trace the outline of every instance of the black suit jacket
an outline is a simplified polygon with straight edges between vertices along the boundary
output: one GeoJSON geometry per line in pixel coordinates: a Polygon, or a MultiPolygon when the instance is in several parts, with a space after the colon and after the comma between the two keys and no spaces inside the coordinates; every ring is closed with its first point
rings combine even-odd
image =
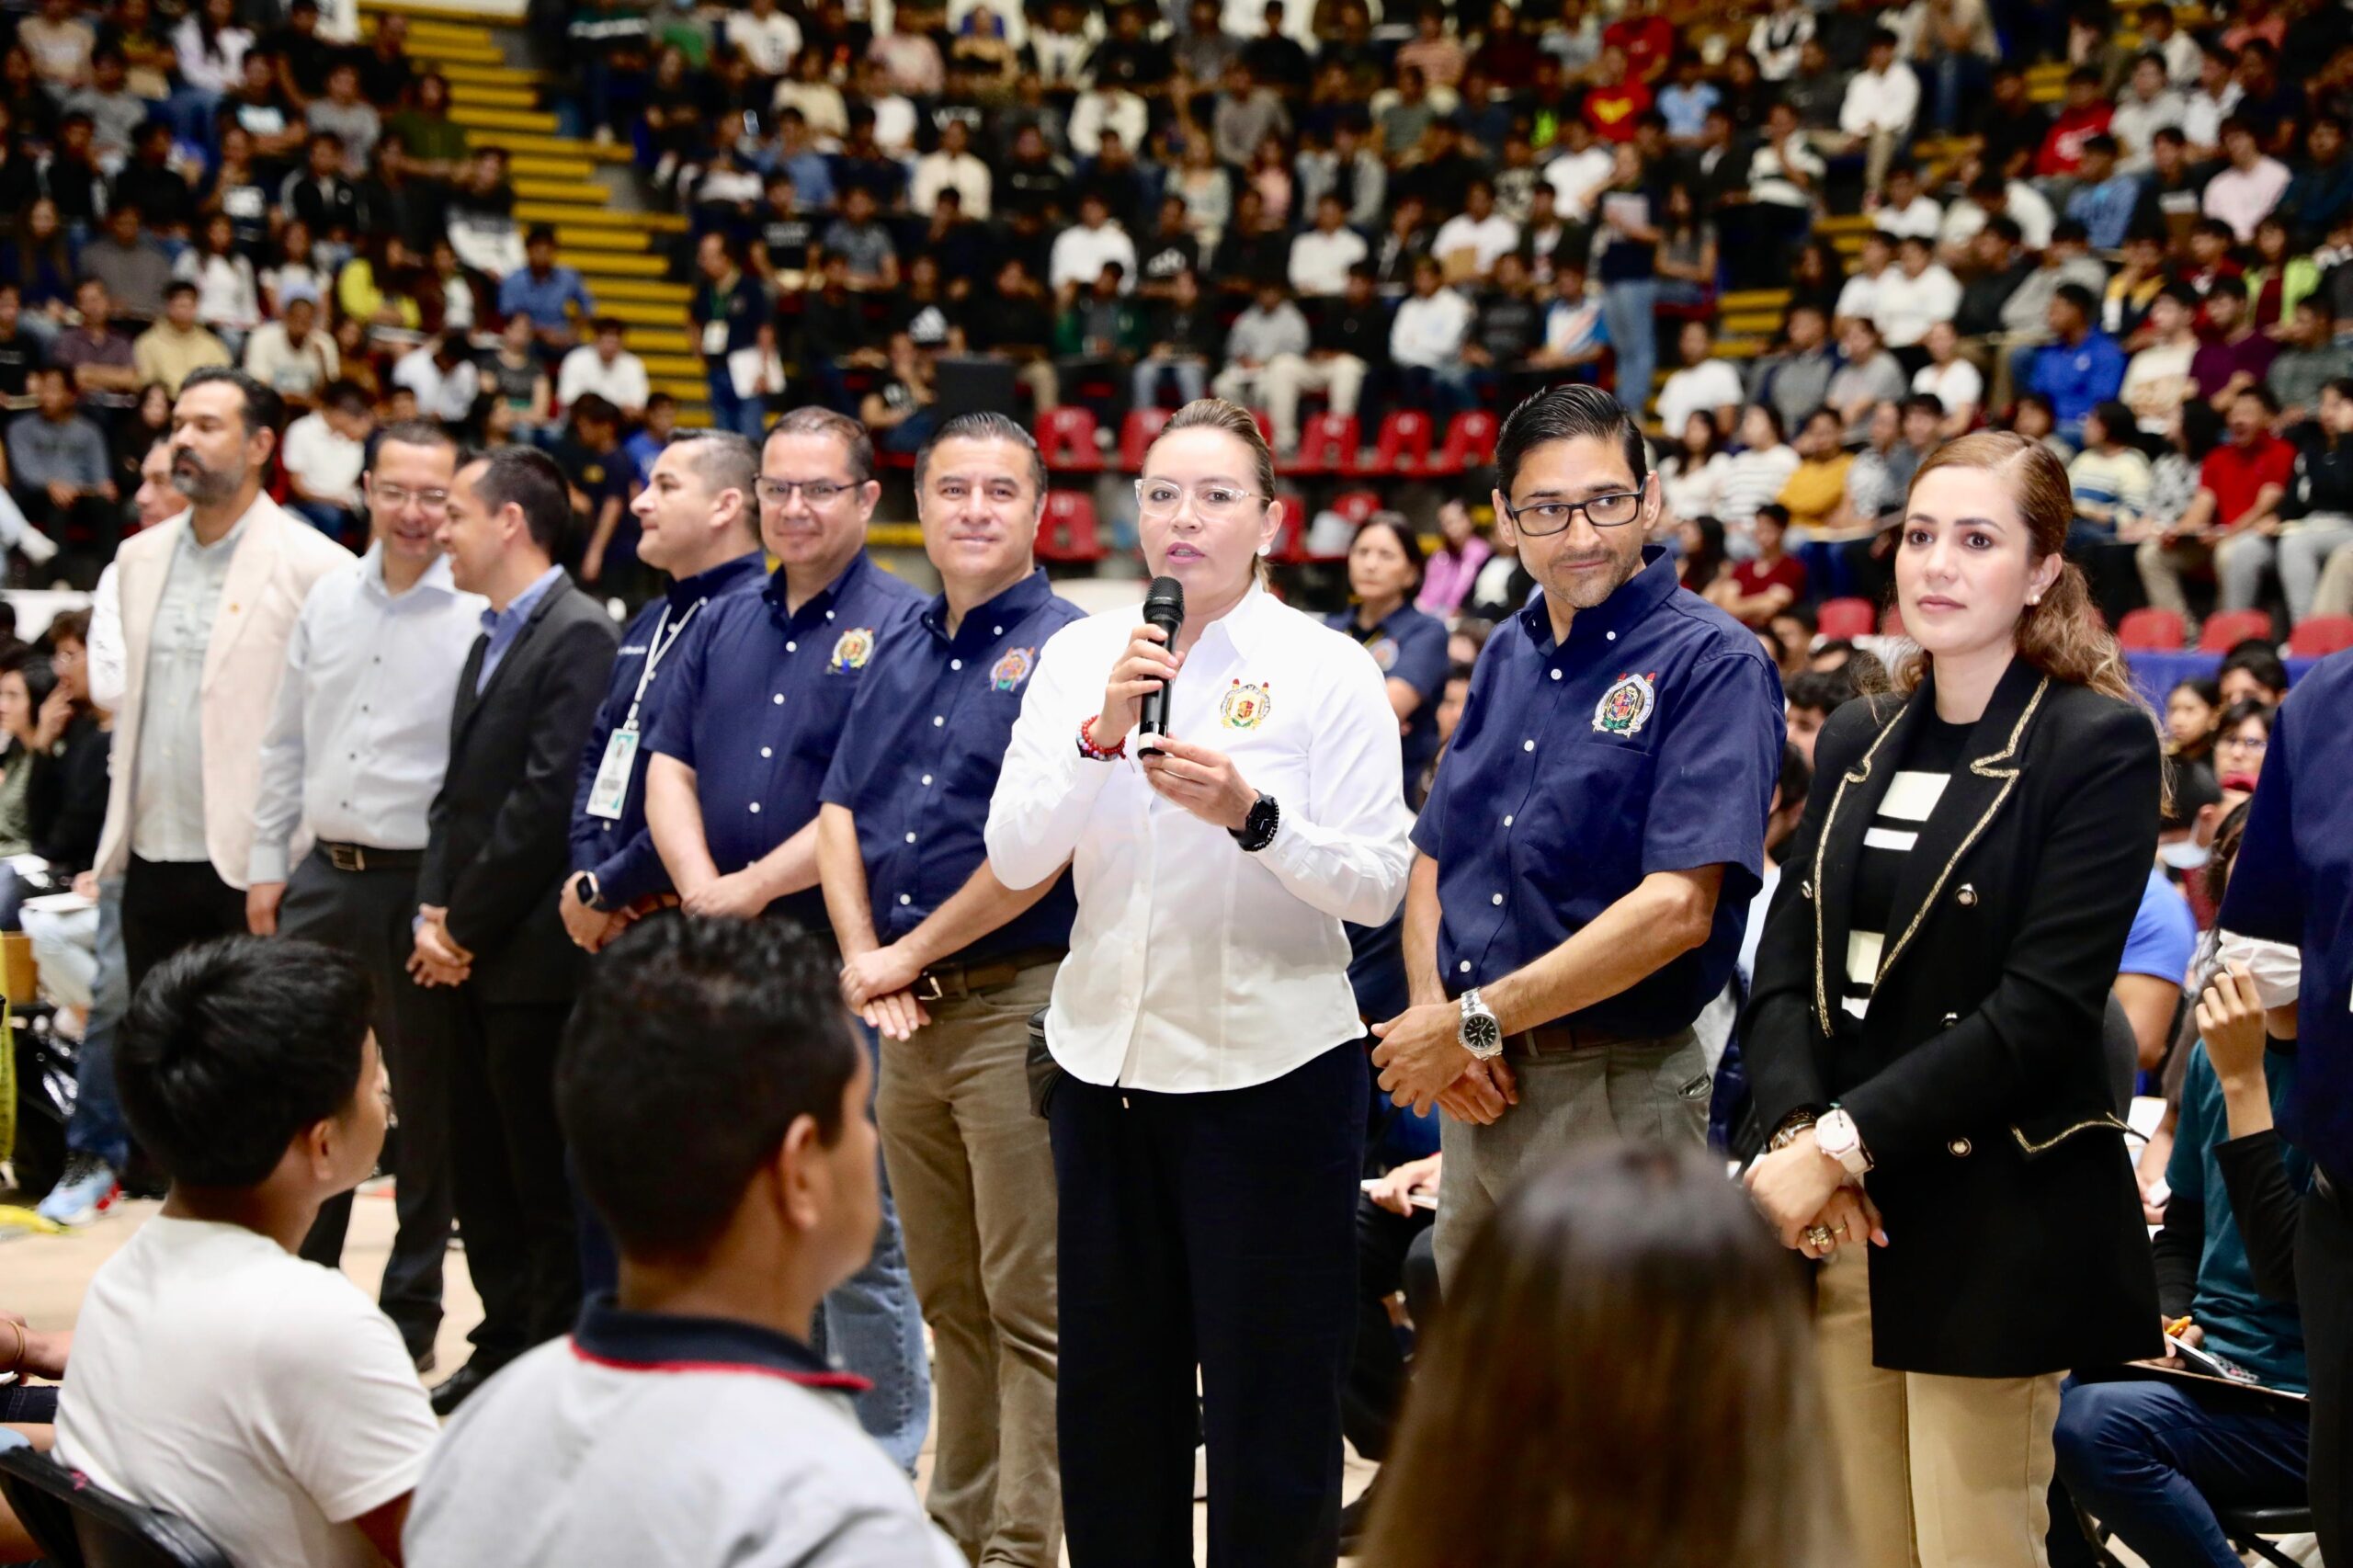
{"type": "Polygon", "coordinates": [[[1933,676],[1909,699],[1859,699],[1836,712],[1818,737],[1815,781],[1766,921],[1741,1040],[1766,1128],[1801,1108],[1839,1103],[1851,1114],[1877,1164],[1866,1185],[1885,1216],[1891,1246],[1870,1249],[1875,1361],[1881,1367],[1949,1375],[2017,1377],[2158,1354],[2154,1276],[2137,1190],[2104,1063],[2102,1028],[2108,998],[2155,851],[2161,759],[2153,720],[2139,708],[2045,676],[2020,659],[2006,674],[1902,871],[1870,1011],[1859,1032],[1840,1028],[1836,1004],[1865,832],[1934,700],[1933,676]]]}
{"type": "Polygon", "coordinates": [[[540,599],[478,697],[475,689],[488,639],[478,638],[465,666],[452,719],[450,756],[443,784],[429,811],[429,841],[419,878],[419,903],[448,907],[449,933],[475,957],[469,988],[482,1000],[495,1003],[563,1003],[575,994],[585,957],[563,931],[555,899],[569,865],[568,824],[580,750],[596,716],[618,642],[618,630],[603,608],[566,580],[540,599]]]}

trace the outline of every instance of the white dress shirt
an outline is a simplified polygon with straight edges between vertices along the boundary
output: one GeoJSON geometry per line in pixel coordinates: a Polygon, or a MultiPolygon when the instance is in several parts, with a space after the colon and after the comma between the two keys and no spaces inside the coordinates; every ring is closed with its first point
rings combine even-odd
{"type": "Polygon", "coordinates": [[[1551,161],[1544,169],[1543,177],[1553,187],[1558,199],[1556,208],[1561,213],[1582,221],[1588,216],[1589,199],[1610,182],[1615,159],[1606,145],[1597,143],[1580,153],[1565,153],[1551,161]]]}
{"type": "Polygon", "coordinates": [[[1350,268],[1368,258],[1370,250],[1361,235],[1344,226],[1328,233],[1319,229],[1309,229],[1292,239],[1287,270],[1294,292],[1308,296],[1337,296],[1345,291],[1350,268]]]}
{"type": "Polygon", "coordinates": [[[958,155],[941,149],[917,159],[910,187],[909,205],[913,210],[927,218],[934,212],[940,192],[952,188],[960,194],[963,217],[978,222],[987,222],[992,213],[993,176],[987,165],[969,152],[958,155]]]}
{"type": "Polygon", "coordinates": [[[1102,133],[1107,130],[1118,131],[1129,151],[1142,153],[1148,131],[1148,108],[1141,97],[1122,88],[1108,87],[1081,95],[1072,108],[1064,137],[1074,154],[1091,159],[1099,153],[1102,133]]]}
{"type": "Polygon", "coordinates": [[[1401,301],[1392,320],[1391,351],[1392,359],[1399,365],[1435,369],[1458,358],[1474,316],[1473,307],[1458,290],[1443,287],[1427,298],[1412,294],[1401,301]]]}
{"type": "Polygon", "coordinates": [[[1920,88],[1917,78],[1909,66],[1897,60],[1882,74],[1861,71],[1849,82],[1841,108],[1840,128],[1849,135],[1866,136],[1879,131],[1900,136],[1910,129],[1919,107],[1920,88]]]}
{"type": "Polygon", "coordinates": [[[1379,665],[1355,641],[1254,588],[1231,613],[1204,630],[1171,687],[1170,732],[1226,754],[1249,785],[1279,801],[1280,825],[1267,848],[1246,854],[1227,833],[1154,792],[1133,755],[1098,762],[1078,753],[1079,724],[1100,710],[1104,680],[1139,620],[1133,608],[1102,613],[1068,626],[1046,643],[1023,700],[990,810],[985,836],[992,868],[1010,888],[1034,886],[1071,862],[1078,904],[1069,956],[1056,976],[1046,1034],[1056,1062],[1083,1082],[1173,1093],[1238,1089],[1276,1079],[1360,1033],[1343,921],[1379,926],[1400,905],[1411,859],[1395,718],[1379,665]]]}
{"type": "Polygon", "coordinates": [[[1483,221],[1475,220],[1466,212],[1455,215],[1438,229],[1432,246],[1432,254],[1442,261],[1454,251],[1468,249],[1474,253],[1476,268],[1482,276],[1491,272],[1497,259],[1518,248],[1519,241],[1519,226],[1500,212],[1493,212],[1483,221]]]}
{"type": "Polygon", "coordinates": [[[1131,291],[1137,279],[1137,259],[1132,240],[1117,222],[1108,222],[1097,229],[1079,224],[1065,229],[1055,238],[1050,253],[1049,285],[1058,290],[1067,284],[1084,290],[1094,285],[1106,263],[1117,260],[1122,265],[1121,293],[1131,291]]]}
{"type": "Polygon", "coordinates": [[[1909,347],[1921,342],[1933,324],[1954,319],[1963,292],[1956,278],[1941,265],[1931,262],[1915,278],[1899,267],[1892,267],[1879,278],[1874,293],[1872,318],[1888,347],[1909,347]]]}
{"type": "Polygon", "coordinates": [[[598,394],[626,413],[642,409],[650,397],[649,377],[642,358],[624,348],[608,363],[603,359],[593,344],[583,344],[570,350],[561,363],[555,398],[556,405],[566,408],[589,392],[598,394]]]}
{"type": "Polygon", "coordinates": [[[455,590],[447,557],[438,559],[408,591],[393,597],[384,583],[380,542],[352,564],[320,578],[306,598],[288,644],[287,671],[263,748],[249,875],[253,882],[287,881],[298,824],[318,838],[388,849],[420,850],[427,844],[426,812],[447,769],[452,712],[463,667],[480,631],[484,598],[455,590]]]}

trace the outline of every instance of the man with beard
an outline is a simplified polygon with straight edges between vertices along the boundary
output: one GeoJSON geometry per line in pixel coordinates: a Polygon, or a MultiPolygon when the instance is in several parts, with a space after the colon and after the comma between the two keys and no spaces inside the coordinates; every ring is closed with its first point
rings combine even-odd
{"type": "Polygon", "coordinates": [[[125,541],[116,559],[125,679],[116,723],[111,792],[96,869],[100,878],[123,876],[122,920],[128,981],[132,993],[155,964],[187,945],[245,930],[262,743],[277,701],[298,616],[313,583],[354,560],[347,550],[280,508],[262,492],[283,414],[278,394],[240,370],[216,367],[194,371],[183,385],[172,413],[171,478],[190,509],[125,541]]]}
{"type": "Polygon", "coordinates": [[[1760,885],[1768,815],[1784,756],[1780,683],[1752,632],[1677,585],[1671,558],[1643,542],[1663,506],[1637,426],[1612,396],[1589,386],[1562,386],[1533,396],[1513,412],[1499,436],[1494,502],[1543,596],[1498,627],[1479,660],[1465,713],[1416,826],[1403,938],[1412,1007],[1374,1028],[1381,1086],[1399,1105],[1445,1108],[1446,1199],[1436,1233],[1438,1267],[1449,1277],[1500,1194],[1528,1169],[1594,1137],[1705,1137],[1711,1080],[1692,1023],[1730,978],[1750,901],[1760,885]]]}
{"type": "MultiPolygon", "coordinates": [[[[373,539],[358,561],[319,580],[305,601],[287,649],[286,672],[264,748],[245,905],[252,932],[315,940],[355,958],[373,983],[372,1028],[403,1117],[392,1153],[400,1222],[379,1298],[421,1370],[430,1366],[441,1310],[441,1272],[452,1212],[446,1148],[446,1034],[435,1001],[406,976],[429,809],[448,765],[450,713],[486,600],[458,589],[436,538],[459,460],[455,441],[435,423],[414,421],[387,428],[362,483],[373,539]],[[314,842],[299,863],[290,858],[297,827],[306,825],[314,842]]],[[[347,1192],[324,1202],[301,1256],[332,1268],[339,1263],[351,1207],[347,1192]]]]}

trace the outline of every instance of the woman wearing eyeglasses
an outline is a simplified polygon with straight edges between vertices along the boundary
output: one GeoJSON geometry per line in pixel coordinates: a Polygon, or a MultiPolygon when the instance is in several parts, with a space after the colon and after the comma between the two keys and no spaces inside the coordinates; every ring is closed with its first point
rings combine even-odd
{"type": "Polygon", "coordinates": [[[1078,914],[1045,1023],[1054,1081],[1043,1085],[1061,1202],[1059,1420],[1067,1548],[1075,1568],[1189,1561],[1197,1371],[1209,1456],[1211,1568],[1307,1568],[1335,1561],[1341,1479],[1341,1389],[1355,1315],[1354,1221],[1368,1096],[1343,921],[1378,926],[1398,906],[1409,858],[1397,720],[1380,665],[1361,647],[1264,592],[1260,563],[1284,521],[1267,448],[1247,412],[1205,399],[1180,409],[1147,453],[1137,492],[1146,563],[1184,585],[1187,616],[1173,642],[1124,610],[1076,621],[1045,644],[1025,695],[986,825],[991,867],[1009,888],[1034,885],[1073,866],[1078,914]],[[1135,735],[1142,698],[1167,685],[1168,735],[1135,735]]]}

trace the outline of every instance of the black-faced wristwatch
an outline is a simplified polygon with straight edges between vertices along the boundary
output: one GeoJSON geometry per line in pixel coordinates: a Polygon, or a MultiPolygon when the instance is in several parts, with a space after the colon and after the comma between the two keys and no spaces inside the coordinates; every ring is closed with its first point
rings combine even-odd
{"type": "Polygon", "coordinates": [[[1229,830],[1238,846],[1245,852],[1254,853],[1262,850],[1274,841],[1279,824],[1279,807],[1272,796],[1260,792],[1246,817],[1245,825],[1239,830],[1229,830]]]}
{"type": "Polygon", "coordinates": [[[601,910],[599,883],[594,872],[585,871],[576,874],[574,882],[574,892],[578,903],[587,908],[601,910]]]}

